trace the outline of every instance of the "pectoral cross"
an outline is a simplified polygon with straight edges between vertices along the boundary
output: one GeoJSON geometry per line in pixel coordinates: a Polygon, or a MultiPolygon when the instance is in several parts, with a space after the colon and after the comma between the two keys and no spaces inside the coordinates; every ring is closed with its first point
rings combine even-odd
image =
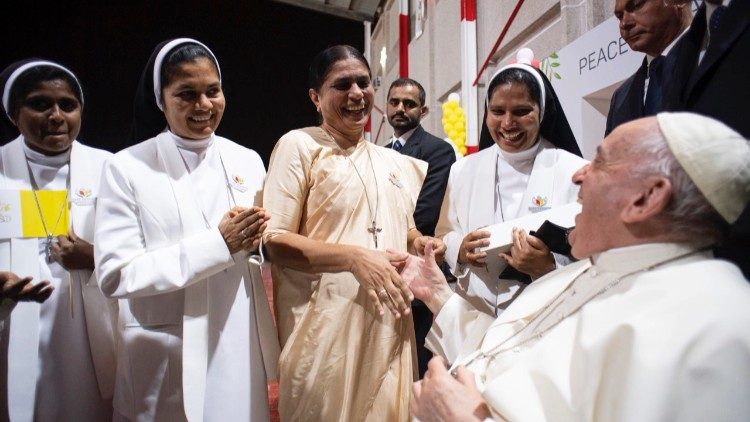
{"type": "Polygon", "coordinates": [[[366,230],[372,234],[375,246],[376,250],[378,246],[378,241],[377,234],[382,231],[382,228],[377,228],[375,220],[372,221],[372,226],[366,230]]]}
{"type": "Polygon", "coordinates": [[[45,251],[46,259],[48,263],[52,263],[53,261],[52,254],[52,250],[53,236],[50,234],[48,234],[45,240],[45,251]]]}

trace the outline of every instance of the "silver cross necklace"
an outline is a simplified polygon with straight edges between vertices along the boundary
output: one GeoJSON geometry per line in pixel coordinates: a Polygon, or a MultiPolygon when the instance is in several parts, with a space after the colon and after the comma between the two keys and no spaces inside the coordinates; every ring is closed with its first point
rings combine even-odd
{"type": "MultiPolygon", "coordinates": [[[[375,210],[373,212],[367,187],[362,176],[353,161],[343,148],[339,147],[342,153],[348,160],[355,171],[362,184],[367,202],[369,214],[371,221],[370,227],[366,229],[372,236],[376,250],[378,247],[378,235],[382,230],[382,228],[377,226],[376,222],[379,205],[379,189],[376,175],[369,150],[369,146],[365,143],[364,147],[367,154],[370,166],[375,183],[376,194],[375,197],[375,210]]],[[[334,137],[326,129],[321,126],[323,130],[333,142],[337,145],[334,137]]]]}

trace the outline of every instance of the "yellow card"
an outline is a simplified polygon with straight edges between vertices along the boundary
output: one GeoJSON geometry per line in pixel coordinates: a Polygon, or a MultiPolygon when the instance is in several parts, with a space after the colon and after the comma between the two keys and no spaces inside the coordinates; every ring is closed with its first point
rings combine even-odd
{"type": "Polygon", "coordinates": [[[46,237],[45,225],[53,236],[64,235],[68,235],[69,221],[69,209],[66,191],[38,190],[37,195],[39,202],[38,208],[33,190],[21,190],[20,193],[23,237],[46,237]],[[39,209],[41,209],[44,223],[40,217],[39,209]]]}

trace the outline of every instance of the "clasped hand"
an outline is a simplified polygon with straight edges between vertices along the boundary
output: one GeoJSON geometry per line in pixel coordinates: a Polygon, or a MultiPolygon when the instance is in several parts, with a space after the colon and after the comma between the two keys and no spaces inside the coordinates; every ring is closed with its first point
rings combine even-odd
{"type": "Polygon", "coordinates": [[[392,251],[382,252],[359,248],[352,260],[350,271],[366,291],[378,314],[382,316],[384,312],[384,306],[388,308],[396,318],[410,314],[410,305],[413,297],[407,285],[398,273],[396,269],[402,266],[408,254],[404,254],[392,251]]]}
{"type": "Polygon", "coordinates": [[[72,231],[67,235],[61,235],[57,237],[57,241],[52,244],[51,249],[51,257],[68,271],[73,270],[94,270],[94,258],[93,245],[80,238],[72,231]]]}
{"type": "Polygon", "coordinates": [[[257,251],[260,243],[262,234],[267,225],[266,222],[270,219],[270,215],[261,207],[254,206],[250,208],[235,207],[225,213],[220,222],[218,228],[231,254],[244,250],[251,252],[257,251]]]}

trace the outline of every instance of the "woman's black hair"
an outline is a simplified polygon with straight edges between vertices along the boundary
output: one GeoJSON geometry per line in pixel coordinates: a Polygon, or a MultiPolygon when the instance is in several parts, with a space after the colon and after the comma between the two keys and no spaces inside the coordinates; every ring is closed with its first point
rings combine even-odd
{"type": "Polygon", "coordinates": [[[319,91],[332,66],[339,61],[352,58],[358,60],[368,69],[368,74],[372,75],[367,61],[363,55],[354,47],[347,45],[335,45],[324,50],[317,54],[310,65],[308,75],[308,87],[316,91],[319,91]]]}

